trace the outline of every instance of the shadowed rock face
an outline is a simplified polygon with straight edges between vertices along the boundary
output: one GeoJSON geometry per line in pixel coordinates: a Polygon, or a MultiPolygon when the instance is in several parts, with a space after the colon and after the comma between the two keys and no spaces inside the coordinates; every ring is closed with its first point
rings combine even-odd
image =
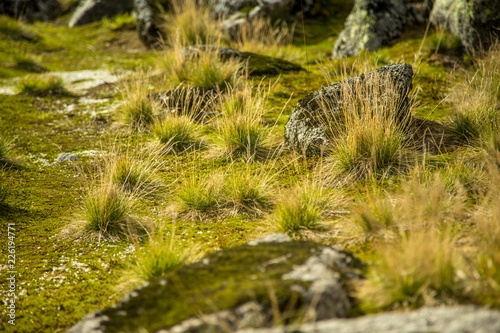
{"type": "Polygon", "coordinates": [[[143,44],[151,48],[161,48],[163,36],[161,31],[158,26],[158,19],[156,16],[152,6],[153,0],[134,0],[134,10],[136,14],[137,30],[139,37],[143,44]]]}
{"type": "Polygon", "coordinates": [[[133,0],[123,0],[119,1],[113,0],[81,0],[78,6],[70,20],[69,27],[73,27],[86,24],[105,18],[113,17],[118,14],[129,12],[133,9],[133,0]]]}
{"type": "Polygon", "coordinates": [[[403,0],[356,0],[354,8],[346,20],[344,29],[340,34],[334,46],[332,57],[338,58],[346,56],[353,56],[364,50],[374,51],[385,45],[389,45],[395,42],[401,35],[406,25],[423,21],[412,6],[408,4],[403,0]]]}
{"type": "Polygon", "coordinates": [[[292,113],[285,127],[285,139],[289,146],[299,152],[308,155],[319,155],[324,147],[332,140],[327,136],[328,127],[342,111],[347,99],[352,100],[359,90],[364,91],[374,89],[380,91],[379,96],[383,95],[385,91],[394,91],[399,97],[399,108],[394,114],[400,119],[410,119],[409,102],[407,95],[412,88],[412,80],[413,72],[410,64],[397,64],[384,66],[372,72],[354,77],[350,77],[344,80],[325,87],[308,95],[299,101],[292,113]],[[346,97],[346,90],[350,92],[346,97]]]}
{"type": "Polygon", "coordinates": [[[467,52],[472,53],[488,49],[500,36],[500,1],[496,0],[476,0],[472,1],[460,0],[436,0],[430,18],[431,23],[437,26],[448,29],[451,33],[459,37],[467,52]]]}
{"type": "Polygon", "coordinates": [[[363,264],[352,255],[337,248],[325,246],[312,242],[292,241],[284,235],[278,237],[274,236],[254,243],[211,254],[197,263],[182,267],[164,278],[154,281],[126,296],[124,300],[110,308],[99,311],[88,316],[68,331],[68,333],[127,332],[223,332],[252,327],[271,327],[273,322],[273,304],[279,308],[284,321],[302,318],[306,311],[315,311],[314,320],[346,317],[352,306],[352,299],[346,285],[349,280],[360,278],[363,264]]]}

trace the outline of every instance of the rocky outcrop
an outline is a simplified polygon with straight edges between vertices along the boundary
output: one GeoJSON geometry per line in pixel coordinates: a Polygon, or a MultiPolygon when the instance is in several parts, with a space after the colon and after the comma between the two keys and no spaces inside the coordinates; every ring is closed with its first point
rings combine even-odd
{"type": "Polygon", "coordinates": [[[374,51],[382,47],[394,43],[401,35],[407,25],[424,21],[414,8],[403,0],[356,0],[354,8],[347,19],[343,30],[340,34],[334,46],[332,56],[337,58],[356,55],[363,50],[374,51]]]}
{"type": "Polygon", "coordinates": [[[392,93],[388,95],[399,98],[398,108],[393,114],[399,119],[406,120],[410,118],[409,111],[409,102],[407,96],[412,87],[412,80],[413,72],[410,64],[397,64],[384,66],[372,72],[354,77],[350,77],[344,80],[325,87],[308,95],[300,100],[290,116],[285,128],[285,139],[289,146],[299,152],[308,155],[319,155],[325,146],[329,144],[332,138],[327,134],[333,122],[339,121],[345,104],[354,101],[357,94],[364,94],[372,90],[378,90],[377,96],[384,96],[385,91],[392,93]]]}
{"type": "Polygon", "coordinates": [[[303,318],[307,311],[309,321],[334,318],[346,318],[353,305],[348,282],[360,278],[364,265],[351,254],[336,248],[305,241],[293,241],[274,236],[265,240],[211,254],[197,263],[186,266],[129,294],[124,300],[114,306],[89,315],[68,331],[68,333],[127,332],[223,332],[252,327],[271,327],[277,310],[284,321],[303,318]]]}
{"type": "Polygon", "coordinates": [[[494,42],[500,38],[500,1],[494,0],[477,0],[473,1],[459,0],[436,0],[430,18],[432,24],[447,29],[453,34],[459,37],[463,45],[467,52],[472,53],[489,49],[494,42]]]}
{"type": "Polygon", "coordinates": [[[133,9],[133,0],[125,0],[121,1],[109,0],[81,0],[78,6],[72,16],[69,22],[69,27],[73,27],[90,23],[105,18],[113,17],[118,14],[129,12],[133,9]]]}
{"type": "Polygon", "coordinates": [[[281,59],[257,54],[250,52],[241,52],[235,49],[225,47],[221,47],[209,45],[199,45],[197,46],[193,46],[186,48],[182,51],[183,56],[193,56],[200,52],[216,52],[221,59],[236,58],[244,63],[248,63],[249,74],[254,76],[269,75],[277,75],[286,72],[297,72],[305,69],[297,64],[281,59]]]}
{"type": "Polygon", "coordinates": [[[61,6],[58,0],[4,0],[0,2],[0,14],[5,14],[17,18],[21,18],[30,21],[36,21],[38,20],[47,21],[55,19],[61,13],[61,6]]]}
{"type": "Polygon", "coordinates": [[[451,306],[453,307],[430,308],[426,308],[408,313],[386,313],[361,317],[353,319],[335,319],[297,326],[283,327],[279,327],[267,329],[249,329],[238,331],[238,333],[331,333],[369,333],[373,332],[396,333],[435,332],[460,333],[467,333],[471,332],[480,333],[496,333],[500,332],[500,311],[496,310],[483,309],[472,306],[451,306]]]}
{"type": "Polygon", "coordinates": [[[147,47],[152,48],[161,48],[163,43],[163,36],[161,31],[158,26],[158,19],[152,6],[153,6],[152,0],[134,0],[134,10],[136,14],[136,26],[139,38],[147,47]]]}

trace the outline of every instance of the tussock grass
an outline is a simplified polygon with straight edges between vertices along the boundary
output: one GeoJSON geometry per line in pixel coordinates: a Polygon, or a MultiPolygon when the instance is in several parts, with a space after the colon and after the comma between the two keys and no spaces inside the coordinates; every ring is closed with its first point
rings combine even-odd
{"type": "Polygon", "coordinates": [[[286,22],[282,22],[273,24],[269,18],[258,17],[241,25],[235,32],[232,38],[235,48],[241,51],[252,52],[277,57],[283,57],[287,58],[291,53],[291,49],[287,47],[292,44],[294,32],[294,24],[290,28],[286,22]]]}
{"type": "Polygon", "coordinates": [[[220,117],[213,121],[217,134],[217,145],[215,151],[226,156],[237,157],[241,157],[248,161],[261,158],[266,156],[270,149],[270,131],[262,124],[262,118],[266,111],[265,105],[266,101],[266,92],[259,84],[254,92],[249,84],[239,89],[234,89],[222,99],[219,107],[220,117]]]}
{"type": "Polygon", "coordinates": [[[164,60],[164,65],[168,74],[169,79],[175,87],[182,84],[195,87],[224,89],[228,86],[232,87],[236,85],[237,79],[243,67],[237,58],[221,59],[216,48],[207,48],[203,50],[188,52],[184,52],[179,46],[173,47],[172,51],[167,51],[164,60]]]}
{"type": "Polygon", "coordinates": [[[156,121],[152,126],[152,131],[154,135],[160,143],[169,147],[176,153],[180,153],[200,145],[201,144],[200,137],[199,125],[196,124],[190,116],[181,115],[179,116],[168,114],[167,116],[156,121]]]}
{"type": "Polygon", "coordinates": [[[500,110],[497,108],[500,103],[500,66],[497,60],[500,55],[500,45],[496,44],[483,58],[478,59],[475,66],[475,70],[466,72],[459,76],[452,90],[451,99],[456,104],[456,112],[451,118],[450,128],[456,135],[459,138],[470,145],[484,148],[490,150],[498,150],[500,147],[500,138],[498,134],[500,127],[500,110]]]}
{"type": "Polygon", "coordinates": [[[17,88],[20,94],[22,94],[39,97],[44,96],[61,96],[72,95],[65,89],[63,80],[59,77],[52,75],[30,75],[20,79],[17,83],[17,88]]]}
{"type": "Polygon", "coordinates": [[[221,208],[223,203],[222,188],[222,184],[221,176],[216,174],[212,174],[207,176],[198,178],[192,178],[186,181],[177,193],[177,206],[180,214],[184,216],[186,219],[193,218],[201,219],[205,216],[213,216],[221,208]]]}
{"type": "Polygon", "coordinates": [[[108,183],[104,183],[94,188],[89,189],[84,199],[83,205],[85,216],[87,222],[86,226],[86,230],[97,234],[104,239],[122,239],[130,236],[137,232],[138,223],[131,218],[130,215],[133,201],[133,197],[123,192],[121,188],[114,184],[108,183]]]}
{"type": "Polygon", "coordinates": [[[12,144],[10,140],[7,140],[4,136],[0,136],[0,161],[5,161],[5,160],[8,156],[12,148],[12,144]]]}
{"type": "Polygon", "coordinates": [[[393,244],[383,244],[377,251],[380,256],[380,262],[372,267],[369,273],[368,282],[361,291],[364,299],[379,308],[388,309],[398,307],[406,307],[413,308],[428,304],[446,304],[453,301],[466,298],[464,284],[457,276],[460,266],[459,254],[455,251],[455,241],[451,229],[440,229],[430,228],[425,230],[414,231],[402,236],[393,244]]]}
{"type": "Polygon", "coordinates": [[[273,204],[273,193],[271,176],[266,172],[261,170],[258,174],[245,169],[241,172],[234,173],[224,180],[224,195],[225,201],[224,205],[230,213],[230,215],[246,214],[249,215],[261,215],[272,208],[273,204]]]}
{"type": "Polygon", "coordinates": [[[193,246],[186,248],[180,247],[180,242],[176,239],[174,231],[170,231],[165,228],[160,227],[151,234],[149,238],[149,242],[144,246],[139,248],[136,253],[134,262],[131,267],[131,271],[140,279],[145,280],[150,280],[161,277],[182,264],[188,264],[199,259],[200,256],[198,246],[193,246]]]}
{"type": "Polygon", "coordinates": [[[123,122],[128,125],[130,129],[140,131],[148,131],[155,118],[160,111],[160,106],[158,101],[153,100],[150,96],[150,83],[145,73],[139,71],[131,80],[126,82],[123,84],[122,93],[124,100],[123,104],[117,109],[119,115],[123,122]]]}
{"type": "Polygon", "coordinates": [[[167,32],[167,36],[171,36],[170,44],[174,44],[180,42],[181,46],[206,44],[210,45],[222,40],[222,33],[216,20],[211,17],[209,9],[205,6],[199,5],[197,0],[172,0],[170,3],[170,11],[164,15],[164,28],[167,32]]]}
{"type": "Polygon", "coordinates": [[[323,187],[316,182],[304,182],[301,186],[297,186],[287,191],[283,192],[278,200],[274,211],[270,218],[271,223],[279,230],[289,234],[296,234],[304,230],[317,228],[319,223],[329,216],[331,216],[335,206],[339,203],[336,198],[330,190],[323,187]]]}
{"type": "Polygon", "coordinates": [[[395,174],[399,174],[410,166],[414,161],[413,147],[408,140],[408,127],[414,96],[409,96],[410,102],[410,110],[401,111],[403,100],[408,96],[400,96],[388,78],[375,74],[369,83],[354,83],[353,88],[346,84],[342,88],[341,94],[344,101],[339,112],[335,115],[328,111],[329,105],[328,100],[321,103],[326,115],[323,120],[329,136],[333,141],[325,167],[333,175],[334,181],[348,181],[371,178],[378,179],[383,179],[395,174]],[[382,92],[380,86],[385,87],[382,92]]]}

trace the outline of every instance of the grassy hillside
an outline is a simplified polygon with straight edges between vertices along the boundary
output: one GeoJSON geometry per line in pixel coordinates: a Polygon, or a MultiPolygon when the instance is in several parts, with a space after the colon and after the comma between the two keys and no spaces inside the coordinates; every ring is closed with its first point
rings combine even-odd
{"type": "MultiPolygon", "coordinates": [[[[236,42],[231,42],[214,29],[212,35],[188,37],[193,20],[180,19],[189,9],[166,18],[181,34],[171,33],[164,51],[149,51],[139,42],[130,16],[69,29],[67,15],[54,22],[25,24],[0,15],[0,202],[2,277],[6,276],[9,244],[14,249],[17,291],[15,328],[2,319],[0,330],[8,332],[62,332],[88,313],[112,304],[145,280],[166,274],[178,265],[198,259],[201,255],[241,244],[279,230],[296,237],[344,247],[369,263],[369,278],[358,288],[360,301],[356,314],[437,304],[470,303],[499,307],[500,273],[499,147],[500,75],[498,46],[480,58],[465,54],[456,38],[445,32],[421,27],[410,30],[393,46],[352,58],[330,59],[330,52],[350,8],[344,8],[331,17],[305,20],[305,47],[300,23],[292,32],[286,26],[251,29],[236,42]],[[411,63],[414,72],[412,114],[417,118],[439,122],[427,128],[427,146],[400,136],[399,128],[355,118],[327,158],[309,158],[288,149],[283,143],[284,126],[297,101],[325,85],[390,63],[411,63]],[[245,63],[220,60],[212,51],[188,58],[178,56],[182,47],[201,41],[282,58],[300,65],[306,70],[265,76],[252,76],[245,63]],[[107,82],[86,90],[80,86],[92,78],[60,79],[66,71],[105,70],[107,82]],[[176,88],[166,106],[148,96],[176,88]],[[203,89],[186,98],[184,89],[196,86],[217,88],[209,97],[203,89]],[[60,153],[76,154],[78,161],[55,162],[60,153]]],[[[8,290],[2,287],[2,318],[7,318],[8,290]]],[[[191,12],[192,17],[205,17],[200,12],[191,12]]]]}

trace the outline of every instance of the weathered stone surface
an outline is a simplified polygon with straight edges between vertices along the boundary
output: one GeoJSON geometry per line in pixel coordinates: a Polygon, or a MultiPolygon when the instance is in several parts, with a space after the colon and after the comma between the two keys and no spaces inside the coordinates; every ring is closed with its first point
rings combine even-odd
{"type": "Polygon", "coordinates": [[[380,91],[379,95],[383,95],[385,91],[392,91],[398,95],[399,100],[399,108],[396,112],[397,119],[406,119],[410,118],[407,95],[412,88],[412,80],[413,72],[410,64],[397,64],[384,66],[372,72],[354,77],[350,77],[344,80],[325,87],[308,95],[299,101],[292,113],[285,127],[285,139],[289,146],[299,152],[308,155],[318,155],[330,141],[327,132],[330,122],[335,120],[335,116],[341,113],[346,98],[350,98],[361,88],[376,89],[380,91]],[[347,97],[345,90],[349,91],[347,97]],[[376,85],[377,87],[369,88],[376,85]]]}
{"type": "Polygon", "coordinates": [[[396,333],[434,332],[451,333],[496,333],[500,332],[500,311],[484,309],[472,306],[451,306],[453,307],[425,308],[408,313],[386,313],[361,317],[353,319],[334,319],[322,321],[312,324],[307,324],[299,326],[280,327],[265,329],[246,329],[237,332],[240,333],[333,333],[369,333],[373,332],[396,333]]]}
{"type": "Polygon", "coordinates": [[[431,15],[431,22],[435,25],[448,29],[454,35],[459,36],[461,41],[467,52],[472,53],[488,49],[494,42],[500,38],[500,1],[496,0],[476,0],[472,1],[460,0],[436,0],[431,15]]]}
{"type": "Polygon", "coordinates": [[[69,27],[73,27],[86,24],[105,18],[113,17],[118,14],[129,12],[133,9],[133,0],[124,0],[120,1],[110,0],[81,0],[78,6],[72,16],[69,22],[69,27]]]}
{"type": "Polygon", "coordinates": [[[72,161],[76,161],[80,159],[79,158],[77,155],[69,153],[60,153],[56,159],[56,162],[72,161]]]}
{"type": "Polygon", "coordinates": [[[383,46],[392,44],[400,37],[406,25],[423,21],[414,8],[408,4],[403,0],[356,0],[354,8],[347,19],[343,30],[340,34],[334,46],[332,55],[337,58],[347,56],[353,56],[364,50],[374,51],[383,46]]]}
{"type": "Polygon", "coordinates": [[[299,65],[282,59],[257,54],[250,52],[243,52],[230,48],[207,45],[199,45],[186,48],[181,52],[185,56],[192,56],[197,54],[200,52],[217,52],[222,59],[227,59],[233,57],[240,59],[244,63],[248,62],[248,66],[249,74],[254,76],[267,75],[277,75],[284,72],[297,72],[305,69],[299,65]]]}
{"type": "Polygon", "coordinates": [[[289,310],[281,314],[284,320],[302,317],[306,311],[317,311],[317,315],[310,318],[342,318],[347,316],[351,307],[351,297],[345,283],[352,279],[359,279],[364,268],[362,263],[352,255],[337,248],[325,246],[316,243],[300,241],[266,242],[252,246],[246,245],[211,254],[197,263],[182,267],[163,278],[151,282],[130,294],[121,302],[110,308],[99,311],[88,316],[68,331],[68,333],[127,332],[224,332],[251,327],[270,327],[273,322],[273,313],[272,298],[279,308],[289,310]]]}
{"type": "Polygon", "coordinates": [[[4,0],[0,2],[0,14],[5,14],[13,17],[25,19],[29,21],[38,21],[36,20],[48,21],[56,18],[60,14],[61,8],[60,4],[58,0],[4,0]]]}
{"type": "Polygon", "coordinates": [[[158,26],[158,19],[153,8],[153,0],[134,0],[134,10],[136,14],[136,26],[139,38],[147,47],[154,48],[160,48],[162,45],[163,36],[161,31],[158,26]]]}

